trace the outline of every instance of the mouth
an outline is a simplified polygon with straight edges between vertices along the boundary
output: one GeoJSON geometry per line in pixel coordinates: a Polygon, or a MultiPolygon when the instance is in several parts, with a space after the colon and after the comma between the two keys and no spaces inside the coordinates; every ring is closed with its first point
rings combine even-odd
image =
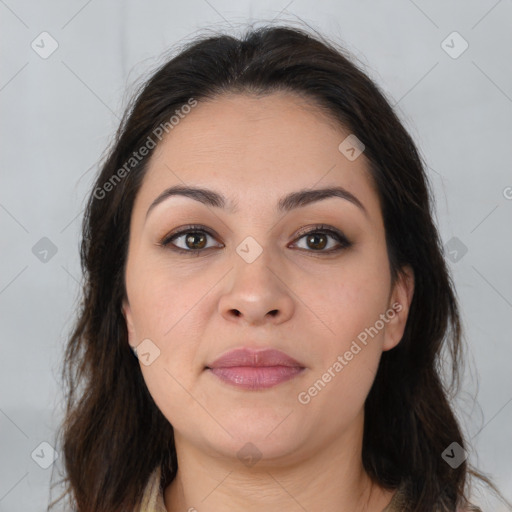
{"type": "Polygon", "coordinates": [[[224,382],[248,390],[256,390],[269,388],[286,381],[290,380],[303,372],[306,368],[281,366],[253,367],[244,366],[240,367],[212,368],[205,368],[210,372],[224,382]]]}
{"type": "Polygon", "coordinates": [[[267,349],[258,351],[247,348],[231,350],[205,367],[207,371],[225,383],[247,390],[258,390],[270,388],[294,378],[301,374],[306,368],[296,360],[283,352],[272,349],[267,349]]]}

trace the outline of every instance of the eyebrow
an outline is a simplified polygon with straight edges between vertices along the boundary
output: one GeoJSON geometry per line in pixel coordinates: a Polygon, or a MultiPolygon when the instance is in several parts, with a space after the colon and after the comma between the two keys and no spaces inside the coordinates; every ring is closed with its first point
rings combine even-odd
{"type": "MultiPolygon", "coordinates": [[[[280,199],[277,205],[277,211],[285,213],[297,208],[306,206],[313,203],[330,198],[337,197],[348,201],[356,206],[368,217],[368,213],[364,206],[359,199],[343,187],[338,186],[320,189],[304,189],[289,194],[280,199]]],[[[228,209],[232,213],[238,212],[237,205],[232,203],[221,194],[210,189],[180,185],[176,185],[165,190],[151,203],[146,214],[146,219],[151,211],[160,203],[173,196],[181,196],[188,197],[208,206],[216,208],[228,209]]]]}

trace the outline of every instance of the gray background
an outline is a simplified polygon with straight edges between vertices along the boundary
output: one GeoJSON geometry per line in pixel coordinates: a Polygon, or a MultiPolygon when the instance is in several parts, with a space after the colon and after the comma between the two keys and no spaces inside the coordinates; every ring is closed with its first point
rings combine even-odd
{"type": "MultiPolygon", "coordinates": [[[[347,47],[385,92],[425,156],[436,199],[437,220],[460,300],[469,348],[469,367],[464,389],[456,404],[470,442],[469,459],[490,475],[512,501],[512,413],[511,330],[512,290],[511,253],[512,175],[511,171],[512,113],[512,1],[438,1],[261,1],[193,0],[189,2],[75,1],[36,2],[0,0],[1,70],[0,74],[1,156],[0,221],[1,239],[0,294],[1,321],[0,394],[0,511],[45,511],[51,475],[61,460],[44,470],[32,459],[50,463],[51,450],[41,442],[54,443],[55,429],[62,413],[59,374],[62,352],[77,306],[79,280],[79,228],[87,191],[91,186],[99,158],[110,141],[127,100],[137,82],[160,62],[162,54],[176,43],[189,39],[205,26],[239,33],[244,23],[262,20],[309,25],[347,47]],[[42,237],[49,238],[58,252],[43,253],[42,237]],[[52,44],[45,31],[59,44],[56,51],[44,59],[52,44]],[[463,39],[449,35],[456,30],[463,39]],[[469,46],[461,55],[465,39],[469,46]]],[[[494,511],[504,510],[484,494],[479,503],[494,511]]]]}

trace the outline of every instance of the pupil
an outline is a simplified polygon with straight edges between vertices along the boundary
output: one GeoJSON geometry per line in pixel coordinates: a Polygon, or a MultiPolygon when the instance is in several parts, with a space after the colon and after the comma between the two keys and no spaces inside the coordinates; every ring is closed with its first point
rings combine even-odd
{"type": "Polygon", "coordinates": [[[316,248],[323,249],[326,245],[326,238],[324,235],[320,234],[312,234],[308,239],[308,244],[310,241],[312,245],[316,245],[320,243],[320,247],[318,247],[316,248]],[[323,239],[323,243],[316,241],[319,239],[317,238],[323,239]]]}
{"type": "Polygon", "coordinates": [[[203,234],[197,233],[192,233],[188,235],[186,239],[187,245],[190,248],[198,248],[200,249],[204,247],[205,243],[205,238],[206,238],[203,234]],[[197,237],[202,237],[202,244],[200,241],[198,246],[193,242],[195,241],[197,237]]]}

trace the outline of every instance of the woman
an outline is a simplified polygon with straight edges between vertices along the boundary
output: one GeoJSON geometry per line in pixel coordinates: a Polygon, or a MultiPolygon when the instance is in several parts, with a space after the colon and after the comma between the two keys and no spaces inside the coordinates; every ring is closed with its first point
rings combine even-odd
{"type": "Polygon", "coordinates": [[[253,29],[241,40],[225,35],[196,40],[162,67],[149,79],[129,108],[90,197],[83,226],[82,261],[85,277],[83,307],[66,351],[68,407],[62,433],[68,495],[75,510],[82,512],[207,510],[438,511],[473,510],[467,498],[469,470],[463,437],[438,370],[442,347],[452,356],[453,384],[460,364],[461,330],[457,302],[432,216],[431,201],[423,165],[414,143],[375,84],[332,44],[294,28],[253,29]]]}

